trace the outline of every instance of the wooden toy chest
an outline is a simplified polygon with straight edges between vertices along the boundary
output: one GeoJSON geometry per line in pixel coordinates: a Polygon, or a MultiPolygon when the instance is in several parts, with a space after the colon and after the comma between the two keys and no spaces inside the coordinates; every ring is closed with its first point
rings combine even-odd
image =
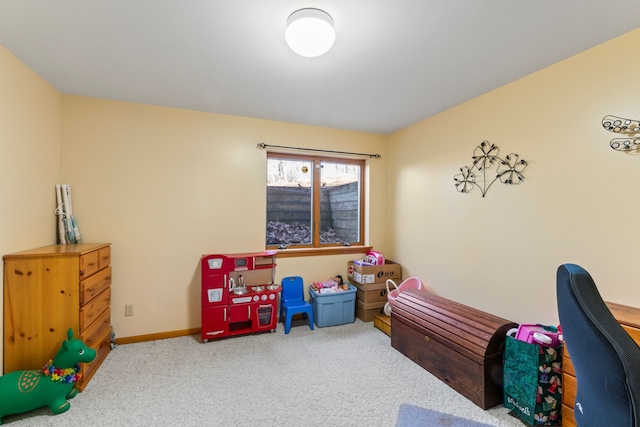
{"type": "Polygon", "coordinates": [[[396,349],[482,408],[487,409],[503,403],[503,371],[502,366],[506,332],[518,324],[427,292],[418,290],[407,290],[399,295],[392,309],[391,322],[391,346],[396,349]]]}

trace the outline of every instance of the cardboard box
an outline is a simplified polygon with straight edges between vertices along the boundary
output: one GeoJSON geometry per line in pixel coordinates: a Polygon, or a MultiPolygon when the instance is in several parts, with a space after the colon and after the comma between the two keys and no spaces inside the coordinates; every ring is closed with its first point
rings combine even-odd
{"type": "Polygon", "coordinates": [[[309,285],[309,293],[312,305],[313,315],[316,326],[321,327],[334,326],[355,322],[355,307],[356,289],[353,285],[349,285],[349,290],[345,291],[326,293],[321,294],[317,292],[309,285]]]}
{"type": "MultiPolygon", "coordinates": [[[[356,287],[358,290],[366,292],[376,291],[380,291],[384,290],[386,293],[386,281],[377,283],[365,284],[359,283],[355,281],[350,281],[349,283],[356,287]]],[[[399,280],[391,279],[398,284],[399,280]]],[[[391,285],[391,290],[395,289],[391,285]]]]}
{"type": "Polygon", "coordinates": [[[384,315],[384,309],[382,308],[365,309],[357,305],[356,310],[356,315],[361,321],[365,322],[369,322],[373,321],[376,314],[380,315],[384,315]]]}
{"type": "Polygon", "coordinates": [[[366,303],[362,301],[356,301],[356,305],[364,310],[368,310],[372,309],[383,308],[385,305],[387,301],[383,301],[366,303]]]}
{"type": "Polygon", "coordinates": [[[402,275],[402,268],[401,264],[395,262],[387,259],[384,265],[359,265],[350,260],[348,263],[348,278],[352,281],[362,284],[385,283],[387,279],[392,279],[396,281],[400,279],[402,275]]]}
{"type": "Polygon", "coordinates": [[[384,315],[384,305],[387,303],[385,302],[365,303],[361,301],[356,301],[356,316],[364,322],[369,322],[373,321],[376,314],[380,315],[384,315]]]}
{"type": "Polygon", "coordinates": [[[356,297],[357,301],[360,301],[364,303],[369,303],[382,302],[386,303],[388,301],[387,296],[387,290],[385,289],[379,290],[365,291],[358,289],[356,291],[356,297]]]}

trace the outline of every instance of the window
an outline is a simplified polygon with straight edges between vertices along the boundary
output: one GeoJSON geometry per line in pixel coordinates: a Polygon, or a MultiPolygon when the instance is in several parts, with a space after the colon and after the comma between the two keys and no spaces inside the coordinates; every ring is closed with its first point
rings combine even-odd
{"type": "Polygon", "coordinates": [[[267,153],[267,212],[266,245],[271,248],[314,248],[359,245],[363,245],[363,216],[364,161],[347,159],[274,153],[267,153]]]}

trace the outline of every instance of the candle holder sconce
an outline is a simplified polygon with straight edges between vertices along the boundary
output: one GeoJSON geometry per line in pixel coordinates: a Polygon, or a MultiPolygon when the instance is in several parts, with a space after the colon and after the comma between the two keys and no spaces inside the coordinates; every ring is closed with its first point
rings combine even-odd
{"type": "Polygon", "coordinates": [[[604,128],[612,132],[626,136],[623,138],[615,138],[610,141],[610,145],[612,149],[630,154],[640,154],[640,122],[636,120],[632,120],[610,115],[606,115],[602,120],[602,124],[604,128]]]}
{"type": "Polygon", "coordinates": [[[499,157],[499,149],[496,145],[491,144],[487,141],[483,141],[474,151],[472,156],[473,162],[471,167],[465,166],[460,169],[460,173],[454,176],[455,186],[457,191],[463,193],[468,193],[475,187],[479,188],[483,198],[491,186],[497,181],[509,185],[516,185],[521,183],[524,179],[523,171],[528,168],[528,164],[524,159],[520,159],[518,154],[511,153],[503,158],[499,157]],[[495,177],[487,176],[494,165],[497,165],[495,177]]]}

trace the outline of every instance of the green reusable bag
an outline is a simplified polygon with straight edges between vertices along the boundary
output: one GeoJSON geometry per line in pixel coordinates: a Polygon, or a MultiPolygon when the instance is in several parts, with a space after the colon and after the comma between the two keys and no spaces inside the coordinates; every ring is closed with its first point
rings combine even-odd
{"type": "Polygon", "coordinates": [[[555,347],[547,347],[529,343],[507,336],[504,357],[504,406],[526,423],[532,425],[561,426],[562,391],[561,382],[561,373],[562,345],[555,347]]]}

